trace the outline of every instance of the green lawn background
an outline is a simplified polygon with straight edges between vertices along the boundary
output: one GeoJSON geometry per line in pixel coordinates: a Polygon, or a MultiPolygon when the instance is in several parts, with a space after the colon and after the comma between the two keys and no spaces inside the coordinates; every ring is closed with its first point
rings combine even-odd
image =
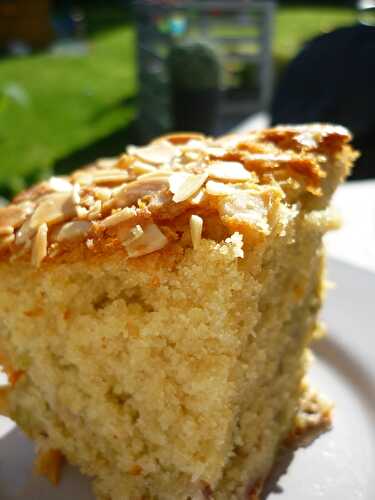
{"type": "MultiPolygon", "coordinates": [[[[80,165],[80,152],[96,143],[97,155],[105,154],[114,137],[119,150],[123,149],[130,138],[128,125],[134,118],[136,112],[134,98],[136,91],[136,80],[134,58],[135,35],[132,22],[115,9],[97,8],[88,11],[89,43],[89,53],[85,56],[65,56],[42,53],[18,59],[12,58],[0,58],[0,194],[10,196],[25,186],[51,173],[57,167],[58,172],[80,165]]],[[[344,8],[302,7],[280,7],[277,13],[274,40],[274,56],[278,73],[297,52],[303,42],[316,34],[328,31],[338,26],[352,24],[357,17],[353,10],[344,8]]]]}

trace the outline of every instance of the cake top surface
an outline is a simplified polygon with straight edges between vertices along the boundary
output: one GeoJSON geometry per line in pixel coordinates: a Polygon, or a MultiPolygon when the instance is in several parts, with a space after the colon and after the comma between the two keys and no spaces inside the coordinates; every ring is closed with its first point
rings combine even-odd
{"type": "Polygon", "coordinates": [[[197,245],[204,229],[212,217],[218,217],[230,234],[237,230],[241,232],[256,228],[258,232],[267,234],[267,215],[281,199],[290,205],[302,200],[304,196],[321,196],[327,160],[342,151],[351,138],[349,132],[341,126],[315,124],[302,126],[283,126],[242,134],[230,135],[215,139],[192,133],[170,134],[157,139],[143,147],[129,146],[126,153],[116,158],[102,159],[65,177],[53,177],[20,194],[8,205],[0,210],[0,260],[15,259],[27,260],[36,266],[75,254],[79,246],[81,258],[88,254],[106,254],[118,249],[131,259],[162,250],[169,243],[183,238],[182,227],[189,226],[192,246],[197,245]]]}

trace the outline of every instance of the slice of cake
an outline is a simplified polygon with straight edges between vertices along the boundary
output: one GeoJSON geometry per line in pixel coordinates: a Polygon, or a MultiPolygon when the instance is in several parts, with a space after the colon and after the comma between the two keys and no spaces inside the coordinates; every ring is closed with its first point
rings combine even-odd
{"type": "Polygon", "coordinates": [[[128,147],[128,153],[118,158],[102,160],[65,178],[52,178],[22,194],[0,212],[0,322],[1,358],[10,383],[2,395],[2,407],[37,444],[39,469],[56,481],[63,456],[93,478],[97,497],[104,500],[178,500],[255,498],[271,469],[280,446],[298,426],[329,420],[329,407],[321,410],[317,402],[308,400],[304,379],[308,346],[317,327],[317,316],[322,300],[324,261],[322,235],[338,223],[327,206],[334,190],[349,172],[355,154],[348,144],[351,135],[340,126],[316,125],[278,128],[213,139],[194,134],[175,134],[157,139],[146,147],[128,147]],[[301,399],[309,417],[305,422],[300,407],[301,399]]]}

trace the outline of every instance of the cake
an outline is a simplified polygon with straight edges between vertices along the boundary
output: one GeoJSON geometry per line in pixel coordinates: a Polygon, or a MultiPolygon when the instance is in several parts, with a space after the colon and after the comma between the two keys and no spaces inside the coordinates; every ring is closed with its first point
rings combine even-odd
{"type": "Polygon", "coordinates": [[[0,211],[0,353],[10,383],[1,393],[1,408],[36,442],[38,470],[57,483],[61,464],[66,459],[92,478],[98,500],[141,500],[257,499],[280,449],[290,437],[330,421],[331,405],[322,403],[306,382],[309,344],[319,330],[318,316],[324,290],[324,255],[321,236],[338,223],[329,203],[334,190],[349,172],[356,153],[350,148],[350,133],[339,125],[284,126],[214,139],[197,134],[182,133],[164,136],[143,147],[130,146],[119,158],[102,159],[65,177],[52,177],[21,194],[0,211]]]}

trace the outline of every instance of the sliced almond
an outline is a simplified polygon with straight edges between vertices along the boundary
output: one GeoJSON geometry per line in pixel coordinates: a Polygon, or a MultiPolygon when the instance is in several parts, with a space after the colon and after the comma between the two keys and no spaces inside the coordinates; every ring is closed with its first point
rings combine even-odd
{"type": "Polygon", "coordinates": [[[124,241],[124,245],[128,253],[129,257],[133,258],[143,256],[159,250],[163,248],[167,245],[168,241],[166,237],[154,223],[148,223],[143,228],[143,234],[139,237],[129,242],[124,241]]]}
{"type": "Polygon", "coordinates": [[[47,255],[47,243],[48,227],[46,223],[42,223],[38,228],[35,236],[33,241],[32,248],[31,262],[35,267],[39,267],[41,263],[47,255]]]}
{"type": "Polygon", "coordinates": [[[87,208],[80,206],[76,206],[76,208],[77,216],[81,219],[82,219],[86,218],[89,212],[87,208]]]}
{"type": "Polygon", "coordinates": [[[191,204],[197,205],[201,204],[205,197],[205,193],[204,190],[199,190],[191,199],[191,204]]]}
{"type": "Polygon", "coordinates": [[[165,179],[169,178],[169,176],[173,174],[173,171],[169,170],[160,169],[156,169],[152,172],[146,173],[139,176],[137,180],[138,181],[143,181],[153,179],[165,179]]]}
{"type": "Polygon", "coordinates": [[[88,214],[88,218],[91,220],[93,220],[101,216],[102,208],[102,203],[100,200],[96,200],[94,204],[91,206],[88,214]]]}
{"type": "Polygon", "coordinates": [[[93,183],[98,185],[103,184],[120,184],[128,181],[129,176],[126,170],[119,170],[113,169],[115,170],[99,170],[91,173],[93,179],[93,183]]]}
{"type": "Polygon", "coordinates": [[[73,221],[64,224],[60,229],[57,234],[56,239],[59,242],[67,240],[77,239],[80,238],[84,238],[89,231],[93,223],[86,221],[73,221]]]}
{"type": "Polygon", "coordinates": [[[51,177],[48,182],[49,185],[54,191],[59,192],[71,192],[73,189],[73,185],[68,181],[67,180],[60,177],[51,177]]]}
{"type": "Polygon", "coordinates": [[[31,238],[34,236],[36,229],[31,227],[31,220],[29,217],[19,229],[16,234],[16,242],[15,240],[16,245],[23,245],[28,243],[29,245],[31,238]]]}
{"type": "Polygon", "coordinates": [[[138,224],[131,229],[127,237],[123,240],[123,244],[125,245],[129,245],[134,242],[141,237],[144,233],[142,226],[138,224]]]}
{"type": "Polygon", "coordinates": [[[45,196],[32,215],[30,222],[30,228],[35,229],[44,223],[52,224],[66,220],[75,216],[76,215],[76,211],[71,193],[54,193],[49,195],[45,196]]]}
{"type": "Polygon", "coordinates": [[[200,216],[196,215],[191,215],[190,222],[190,230],[193,247],[196,250],[199,246],[201,241],[203,226],[203,220],[200,216]]]}
{"type": "Polygon", "coordinates": [[[100,226],[105,228],[114,226],[126,221],[136,216],[137,215],[137,211],[135,207],[127,207],[120,210],[109,216],[100,222],[100,226]]]}
{"type": "Polygon", "coordinates": [[[74,174],[73,175],[73,181],[78,183],[81,185],[91,185],[93,182],[93,177],[90,173],[82,171],[79,171],[74,174]]]}
{"type": "Polygon", "coordinates": [[[157,165],[166,164],[170,163],[179,153],[179,150],[169,142],[166,140],[161,140],[157,142],[144,147],[138,147],[132,146],[128,147],[128,154],[135,156],[141,160],[147,163],[157,165]]]}
{"type": "Polygon", "coordinates": [[[96,164],[99,168],[108,169],[112,169],[116,167],[118,163],[118,159],[117,157],[113,157],[111,158],[102,158],[97,160],[96,164]]]}
{"type": "Polygon", "coordinates": [[[215,179],[233,181],[245,181],[251,179],[252,177],[251,173],[247,171],[241,163],[233,161],[217,161],[210,164],[207,170],[208,176],[215,179]]]}
{"type": "Polygon", "coordinates": [[[167,176],[161,177],[144,178],[142,177],[128,185],[125,185],[114,197],[117,208],[130,207],[146,196],[154,196],[160,193],[167,191],[169,185],[167,176]]]}
{"type": "Polygon", "coordinates": [[[81,204],[80,203],[80,195],[81,187],[79,183],[75,183],[73,187],[72,196],[73,202],[77,205],[81,204]]]}
{"type": "Polygon", "coordinates": [[[108,201],[111,197],[113,192],[111,189],[103,187],[97,187],[96,189],[95,187],[94,193],[95,197],[101,201],[108,201]]]}
{"type": "Polygon", "coordinates": [[[206,184],[206,190],[207,194],[214,196],[224,196],[232,194],[235,192],[235,188],[229,184],[225,184],[220,182],[209,180],[206,184]]]}
{"type": "Polygon", "coordinates": [[[169,181],[170,191],[174,194],[173,201],[177,203],[184,201],[194,195],[202,186],[205,182],[207,178],[207,174],[199,174],[197,175],[178,172],[169,176],[169,181]]]}
{"type": "Polygon", "coordinates": [[[131,170],[132,168],[133,172],[139,175],[141,174],[145,174],[155,172],[156,168],[153,166],[139,160],[135,160],[131,165],[131,170]]]}
{"type": "Polygon", "coordinates": [[[25,220],[27,216],[31,211],[33,205],[25,202],[24,204],[16,205],[9,205],[5,207],[0,208],[0,227],[8,226],[12,226],[16,228],[22,225],[25,220]]]}

